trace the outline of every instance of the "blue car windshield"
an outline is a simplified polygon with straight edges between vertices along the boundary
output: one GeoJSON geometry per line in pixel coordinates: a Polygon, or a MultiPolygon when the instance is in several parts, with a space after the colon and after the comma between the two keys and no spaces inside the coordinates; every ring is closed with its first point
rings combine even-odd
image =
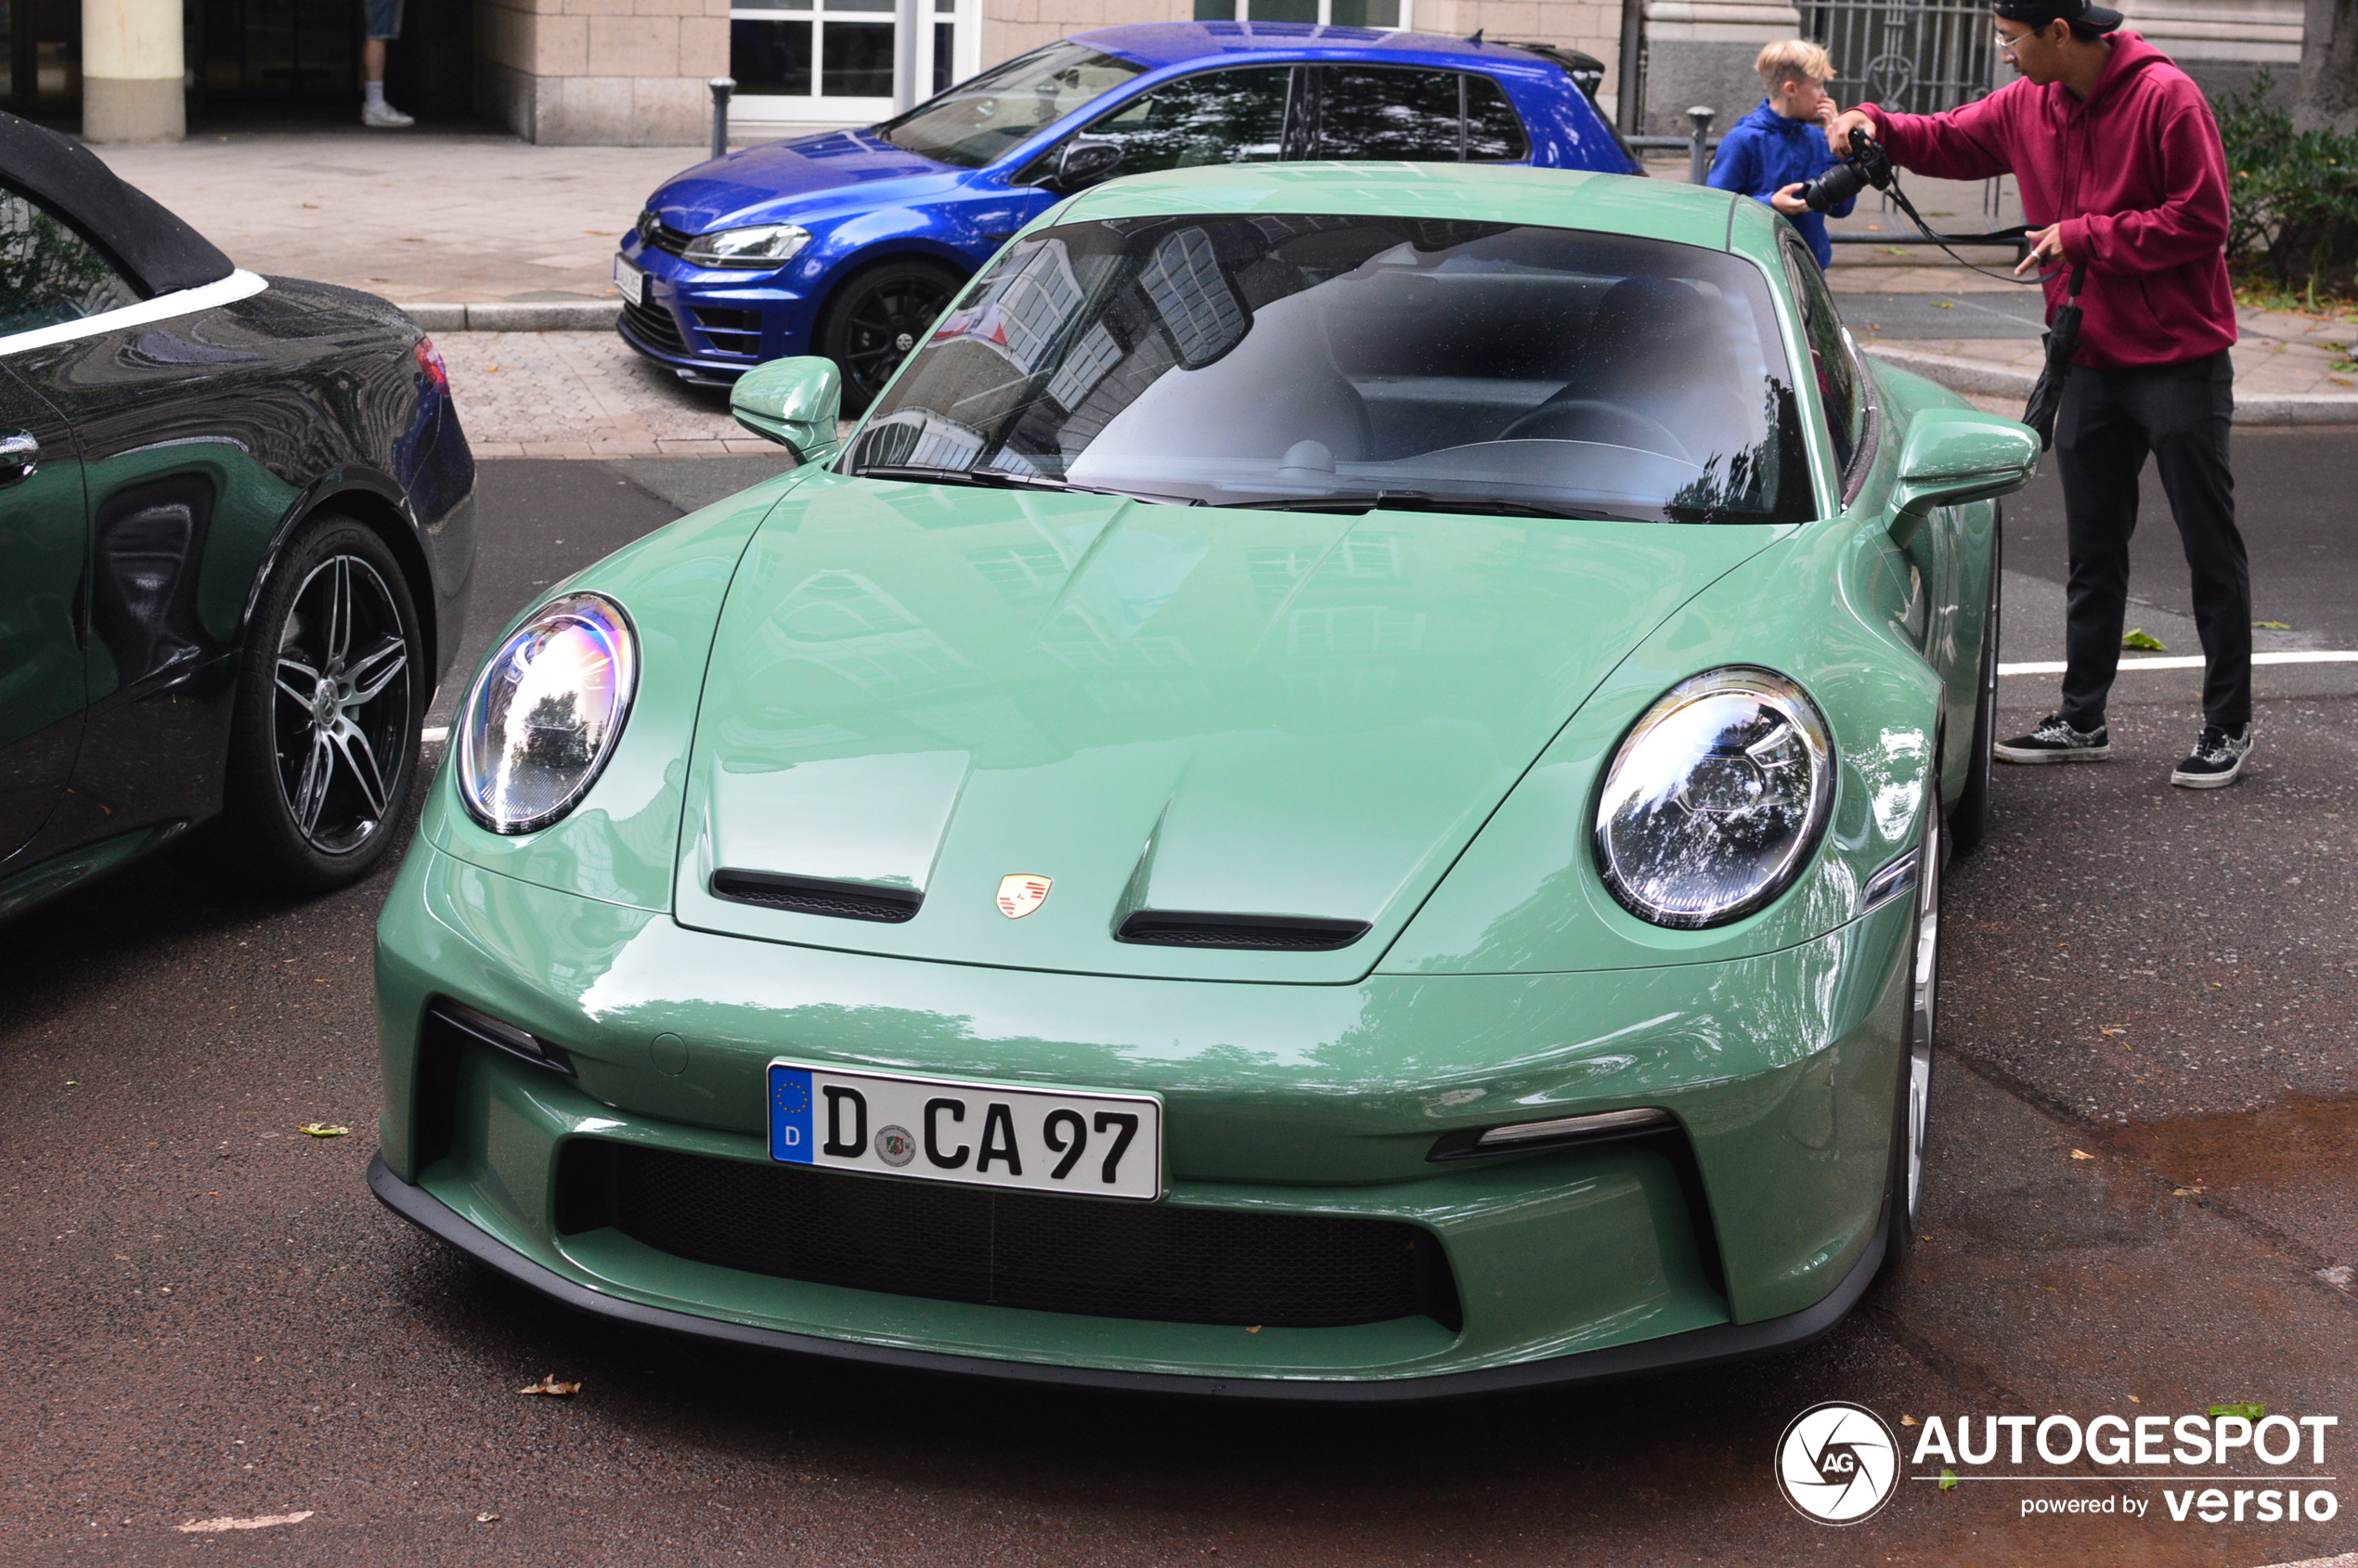
{"type": "Polygon", "coordinates": [[[1816,514],[1794,385],[1766,276],[1739,256],[1662,240],[1503,224],[1369,216],[1225,214],[1111,220],[1059,226],[1025,238],[974,280],[893,383],[842,460],[845,472],[947,482],[1100,489],[1179,503],[1342,510],[1390,507],[1691,523],[1802,521],[1816,514]]]}
{"type": "Polygon", "coordinates": [[[990,163],[1059,118],[1144,72],[1147,68],[1073,43],[1057,42],[1018,57],[956,85],[949,91],[877,127],[878,133],[898,147],[944,163],[974,169],[990,163]]]}

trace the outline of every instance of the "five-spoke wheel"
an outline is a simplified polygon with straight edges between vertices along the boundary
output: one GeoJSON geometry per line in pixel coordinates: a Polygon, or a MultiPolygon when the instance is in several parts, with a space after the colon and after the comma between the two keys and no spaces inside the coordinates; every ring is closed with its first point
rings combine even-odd
{"type": "Polygon", "coordinates": [[[963,281],[956,273],[939,265],[913,258],[882,263],[849,279],[829,301],[817,333],[817,352],[837,363],[842,374],[842,412],[848,417],[862,413],[956,293],[963,281]]]}
{"type": "Polygon", "coordinates": [[[348,518],[324,517],[313,520],[290,544],[266,587],[247,654],[231,769],[233,817],[266,870],[296,886],[319,889],[347,883],[369,871],[391,843],[414,771],[419,720],[429,686],[418,621],[404,576],[381,538],[348,518]]]}

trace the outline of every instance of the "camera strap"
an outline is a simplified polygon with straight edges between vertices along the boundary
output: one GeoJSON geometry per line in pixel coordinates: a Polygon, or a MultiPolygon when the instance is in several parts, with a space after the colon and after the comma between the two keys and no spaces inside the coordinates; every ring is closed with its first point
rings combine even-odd
{"type": "Polygon", "coordinates": [[[2028,226],[2015,226],[2007,229],[1975,235],[1942,236],[1932,229],[1901,188],[1895,173],[1888,185],[1883,188],[1924,238],[1932,240],[1954,261],[1981,275],[2014,285],[2036,285],[2044,283],[2044,274],[2024,279],[2008,273],[1999,273],[1967,261],[1952,248],[1953,244],[1972,244],[2017,242],[2027,239],[2031,231],[2028,226]]]}

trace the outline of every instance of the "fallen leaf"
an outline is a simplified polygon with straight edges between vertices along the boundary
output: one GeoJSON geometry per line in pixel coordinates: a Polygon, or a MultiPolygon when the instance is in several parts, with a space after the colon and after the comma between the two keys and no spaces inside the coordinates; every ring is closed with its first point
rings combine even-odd
{"type": "Polygon", "coordinates": [[[1961,1482],[1953,1470],[1944,1468],[1939,1474],[1938,1490],[1946,1492],[1955,1489],[1961,1482]]]}
{"type": "Polygon", "coordinates": [[[1914,1417],[1903,1414],[1899,1420],[1903,1427],[1915,1427],[1921,1424],[1914,1417]]]}
{"type": "Polygon", "coordinates": [[[577,1393],[582,1386],[578,1381],[565,1382],[557,1380],[551,1374],[545,1374],[539,1381],[518,1390],[517,1393],[530,1395],[569,1396],[577,1393]]]}
{"type": "Polygon", "coordinates": [[[191,1521],[174,1527],[180,1533],[209,1534],[258,1529],[297,1523],[313,1517],[314,1510],[304,1510],[287,1514],[249,1517],[222,1517],[202,1521],[191,1521]]]}
{"type": "Polygon", "coordinates": [[[476,1515],[476,1523],[483,1523],[499,1522],[501,1516],[495,1512],[481,1512],[476,1515]]]}
{"type": "Polygon", "coordinates": [[[2128,1032],[2127,1026],[2120,1026],[2100,1025],[2100,1033],[2107,1038],[2119,1036],[2128,1032]]]}
{"type": "Polygon", "coordinates": [[[2141,1404],[2142,1400],[2139,1396],[2131,1395],[2127,1395],[2126,1397],[2130,1403],[2136,1404],[2141,1404]]]}
{"type": "Polygon", "coordinates": [[[1249,1333],[1257,1333],[1261,1331],[1263,1326],[1255,1325],[1247,1327],[1245,1331],[1249,1333]]]}
{"type": "Polygon", "coordinates": [[[2177,1186],[2173,1190],[2172,1196],[2192,1196],[2199,1194],[2205,1189],[2200,1186],[2177,1186]]]}
{"type": "Polygon", "coordinates": [[[2070,1158],[2074,1160],[2093,1160],[2095,1157],[2092,1154],[2077,1148],[2070,1150],[2070,1158]]]}
{"type": "Polygon", "coordinates": [[[2254,1403],[2240,1403],[2212,1406],[2209,1409],[2209,1415],[2215,1419],[2222,1417],[2237,1417],[2251,1422],[2258,1422],[2267,1412],[2264,1405],[2254,1403]]]}
{"type": "Polygon", "coordinates": [[[2286,630],[2292,629],[2287,623],[2277,621],[2254,621],[2251,627],[2255,629],[2286,630]]]}
{"type": "Polygon", "coordinates": [[[345,1126],[315,1122],[302,1125],[298,1130],[316,1138],[331,1138],[349,1134],[351,1129],[345,1126]]]}
{"type": "Polygon", "coordinates": [[[1934,301],[1935,308],[1950,309],[1956,308],[1954,302],[1946,301],[1934,301]]]}
{"type": "Polygon", "coordinates": [[[2167,652],[2166,645],[2141,628],[2131,628],[2121,637],[2120,647],[2124,650],[2167,652]]]}

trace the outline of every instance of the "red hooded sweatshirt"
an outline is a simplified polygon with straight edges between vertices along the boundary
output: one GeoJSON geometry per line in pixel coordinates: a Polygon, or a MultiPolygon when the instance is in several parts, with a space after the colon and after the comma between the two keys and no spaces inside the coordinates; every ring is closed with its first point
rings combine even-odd
{"type": "MultiPolygon", "coordinates": [[[[2079,365],[2102,369],[2166,365],[2216,354],[2237,341],[2237,323],[2223,253],[2229,213],[2223,147],[2208,102],[2190,78],[2137,33],[2116,32],[2110,58],[2084,103],[2059,82],[2041,86],[2020,78],[1972,104],[1935,116],[1909,115],[1863,105],[1895,162],[1934,177],[1976,180],[2010,173],[2017,177],[2026,219],[2034,229],[2060,221],[2066,262],[2087,261],[2079,365]]],[[[2070,266],[2054,267],[2045,284],[2049,318],[2066,302],[2070,266]]]]}

